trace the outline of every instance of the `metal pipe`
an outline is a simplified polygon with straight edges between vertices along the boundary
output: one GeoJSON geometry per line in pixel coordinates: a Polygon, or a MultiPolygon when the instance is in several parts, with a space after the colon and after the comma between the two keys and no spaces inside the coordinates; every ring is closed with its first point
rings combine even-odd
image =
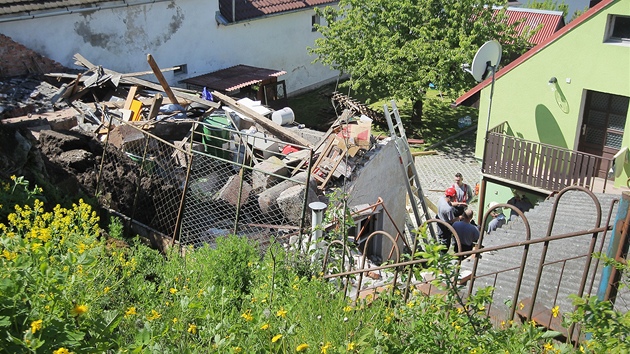
{"type": "Polygon", "coordinates": [[[309,250],[315,248],[315,244],[323,237],[323,231],[321,227],[323,220],[324,211],[326,208],[326,204],[321,202],[313,202],[309,204],[309,208],[311,208],[312,212],[312,236],[309,241],[310,245],[309,250]]]}

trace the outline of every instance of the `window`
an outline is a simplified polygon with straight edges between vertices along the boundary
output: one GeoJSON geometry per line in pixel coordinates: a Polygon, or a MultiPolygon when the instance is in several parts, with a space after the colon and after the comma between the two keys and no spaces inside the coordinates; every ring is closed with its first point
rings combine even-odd
{"type": "Polygon", "coordinates": [[[610,43],[620,43],[630,45],[630,17],[626,16],[614,15],[609,15],[607,24],[607,28],[605,42],[610,43]]]}
{"type": "Polygon", "coordinates": [[[319,15],[316,14],[312,16],[312,21],[311,21],[312,26],[311,30],[312,32],[316,32],[317,30],[316,25],[320,25],[321,23],[320,24],[321,19],[319,15]]]}

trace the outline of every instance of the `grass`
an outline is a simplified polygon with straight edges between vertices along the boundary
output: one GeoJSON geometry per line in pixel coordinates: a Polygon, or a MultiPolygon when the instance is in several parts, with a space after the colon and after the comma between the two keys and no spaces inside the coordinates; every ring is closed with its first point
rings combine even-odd
{"type": "MultiPolygon", "coordinates": [[[[408,138],[425,139],[425,146],[429,146],[438,142],[463,130],[458,127],[458,119],[467,115],[472,118],[473,125],[477,124],[478,110],[470,107],[457,107],[453,109],[450,105],[453,98],[443,95],[437,90],[428,90],[426,96],[423,107],[422,125],[412,124],[410,118],[413,104],[409,101],[396,101],[408,138]]],[[[335,111],[330,98],[336,88],[336,84],[328,84],[308,93],[290,98],[289,105],[295,113],[296,121],[314,129],[322,129],[327,121],[335,119],[335,111]]],[[[385,119],[381,122],[374,122],[373,127],[373,135],[389,134],[385,119]]],[[[373,101],[369,106],[376,111],[383,112],[383,104],[389,104],[390,98],[381,98],[373,101]]],[[[357,93],[350,93],[350,96],[364,103],[366,98],[357,93]]],[[[347,89],[338,89],[343,93],[348,94],[347,89]]]]}

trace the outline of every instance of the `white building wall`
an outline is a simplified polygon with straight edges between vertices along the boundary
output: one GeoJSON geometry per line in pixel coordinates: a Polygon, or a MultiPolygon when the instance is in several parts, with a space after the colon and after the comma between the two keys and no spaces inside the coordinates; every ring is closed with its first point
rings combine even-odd
{"type": "Polygon", "coordinates": [[[31,49],[68,67],[75,68],[73,55],[78,52],[95,64],[123,73],[151,70],[146,60],[146,54],[152,54],[159,66],[164,68],[187,63],[188,74],[165,73],[170,85],[178,86],[177,81],[239,64],[243,64],[286,71],[288,73],[278,78],[286,80],[288,94],[313,85],[336,78],[338,74],[319,64],[311,64],[315,57],[309,55],[307,49],[320,34],[311,31],[311,16],[315,13],[312,9],[272,16],[225,26],[216,24],[215,14],[218,10],[218,1],[201,0],[163,1],[150,4],[99,10],[0,23],[0,32],[31,49]]]}

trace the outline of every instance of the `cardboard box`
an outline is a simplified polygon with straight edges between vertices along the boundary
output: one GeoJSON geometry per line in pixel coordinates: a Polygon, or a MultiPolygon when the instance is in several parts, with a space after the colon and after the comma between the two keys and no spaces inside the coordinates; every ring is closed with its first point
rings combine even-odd
{"type": "Polygon", "coordinates": [[[341,125],[341,129],[337,136],[342,141],[347,141],[347,145],[350,150],[354,146],[368,150],[370,147],[371,125],[371,121],[357,121],[346,124],[341,125]]]}

